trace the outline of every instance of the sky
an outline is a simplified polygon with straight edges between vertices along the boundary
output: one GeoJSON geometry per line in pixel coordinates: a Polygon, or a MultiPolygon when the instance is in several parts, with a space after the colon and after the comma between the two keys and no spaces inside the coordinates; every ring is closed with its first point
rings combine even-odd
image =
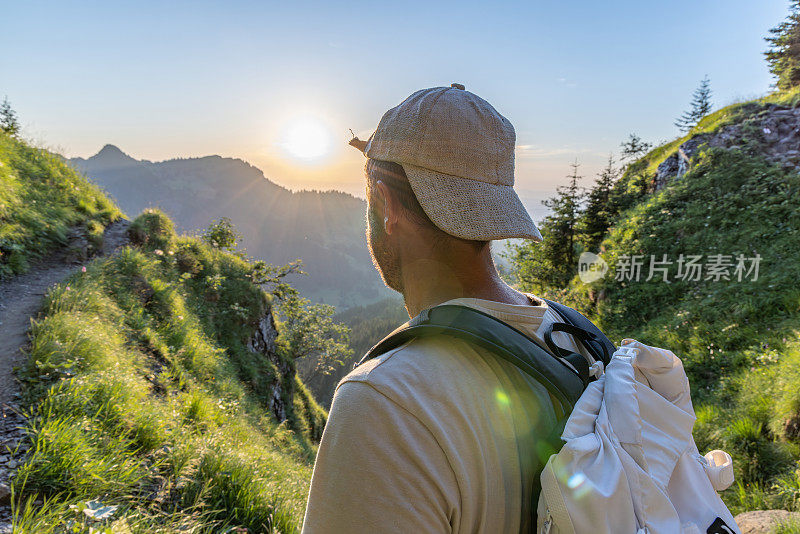
{"type": "Polygon", "coordinates": [[[657,144],[679,134],[672,122],[688,107],[692,93],[704,76],[710,77],[714,108],[769,93],[772,80],[763,57],[765,34],[788,15],[789,0],[596,1],[456,2],[268,2],[148,2],[13,2],[3,6],[4,23],[0,38],[0,98],[6,96],[18,113],[27,138],[69,156],[89,157],[110,142],[137,159],[159,160],[216,154],[244,159],[263,170],[268,179],[292,189],[337,189],[364,197],[363,156],[347,144],[351,130],[365,140],[384,112],[418,89],[459,83],[490,102],[517,129],[516,188],[536,220],[545,212],[540,200],[552,195],[577,159],[585,187],[590,185],[608,157],[631,132],[657,144]]]}

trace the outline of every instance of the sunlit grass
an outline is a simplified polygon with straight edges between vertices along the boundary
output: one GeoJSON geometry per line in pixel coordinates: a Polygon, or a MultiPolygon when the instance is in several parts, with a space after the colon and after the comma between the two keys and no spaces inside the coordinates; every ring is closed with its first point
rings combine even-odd
{"type": "Polygon", "coordinates": [[[121,213],[111,200],[96,186],[90,183],[55,154],[33,147],[0,131],[0,279],[26,271],[32,261],[41,258],[57,246],[66,244],[68,232],[73,228],[78,228],[85,234],[91,246],[98,248],[102,245],[103,228],[110,222],[120,217],[121,213]]]}
{"type": "Polygon", "coordinates": [[[232,527],[246,527],[252,532],[297,532],[302,520],[315,447],[326,417],[299,379],[284,385],[296,391],[288,420],[278,425],[268,408],[272,385],[279,378],[271,358],[292,358],[279,343],[277,353],[269,356],[249,351],[245,343],[253,331],[255,314],[270,313],[269,296],[252,283],[250,263],[191,238],[178,238],[157,212],[148,212],[133,225],[146,233],[139,248],[125,248],[114,257],[95,260],[88,267],[48,293],[43,316],[34,324],[26,381],[26,397],[35,415],[27,428],[30,450],[14,481],[16,526],[18,532],[60,532],[70,524],[87,533],[90,526],[125,528],[133,532],[223,532],[232,527]],[[90,501],[116,507],[111,518],[95,521],[69,507],[90,501]],[[32,504],[35,499],[45,499],[45,504],[32,504]]]}

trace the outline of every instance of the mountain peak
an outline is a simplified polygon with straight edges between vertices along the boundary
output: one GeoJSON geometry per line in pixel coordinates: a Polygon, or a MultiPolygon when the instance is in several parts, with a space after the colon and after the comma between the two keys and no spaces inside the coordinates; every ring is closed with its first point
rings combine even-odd
{"type": "Polygon", "coordinates": [[[94,157],[102,156],[103,157],[107,157],[111,156],[118,157],[129,157],[120,149],[116,146],[112,144],[106,144],[94,157]]]}
{"type": "Polygon", "coordinates": [[[100,151],[89,159],[96,162],[101,161],[107,164],[114,163],[128,163],[135,162],[136,160],[122,151],[121,149],[114,145],[110,144],[106,144],[100,151]]]}

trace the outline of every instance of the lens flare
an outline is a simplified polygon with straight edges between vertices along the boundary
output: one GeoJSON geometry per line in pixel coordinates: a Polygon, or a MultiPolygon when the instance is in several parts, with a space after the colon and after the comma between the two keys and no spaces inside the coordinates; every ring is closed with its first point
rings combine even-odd
{"type": "Polygon", "coordinates": [[[510,403],[510,399],[508,395],[504,392],[500,390],[496,390],[495,395],[495,396],[497,403],[503,406],[508,406],[510,403]]]}
{"type": "Polygon", "coordinates": [[[586,477],[583,473],[579,472],[574,474],[567,480],[567,486],[571,489],[575,489],[582,485],[586,481],[586,477]]]}

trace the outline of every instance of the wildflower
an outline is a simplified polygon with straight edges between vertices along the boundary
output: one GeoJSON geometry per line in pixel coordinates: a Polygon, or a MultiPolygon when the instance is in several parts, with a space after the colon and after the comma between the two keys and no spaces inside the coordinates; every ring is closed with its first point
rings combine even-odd
{"type": "Polygon", "coordinates": [[[162,250],[160,249],[155,249],[154,252],[156,255],[161,256],[164,254],[162,250]]]}
{"type": "Polygon", "coordinates": [[[85,266],[82,266],[81,270],[84,274],[87,270],[85,266]]]}
{"type": "Polygon", "coordinates": [[[70,290],[70,286],[66,286],[66,289],[64,290],[68,291],[70,290]]]}
{"type": "Polygon", "coordinates": [[[174,255],[174,251],[169,251],[168,254],[170,255],[174,255]]]}

